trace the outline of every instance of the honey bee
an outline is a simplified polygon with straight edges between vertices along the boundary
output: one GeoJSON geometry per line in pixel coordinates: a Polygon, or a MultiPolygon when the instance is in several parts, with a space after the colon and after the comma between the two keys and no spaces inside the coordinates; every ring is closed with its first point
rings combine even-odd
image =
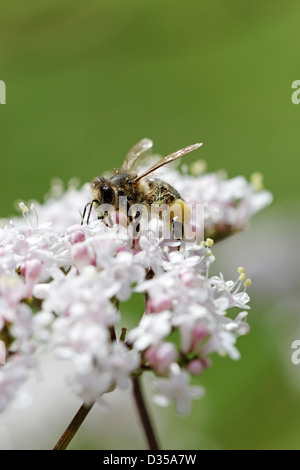
{"type": "MultiPolygon", "coordinates": [[[[127,214],[129,223],[133,218],[138,219],[141,211],[137,210],[133,216],[129,210],[134,206],[139,205],[144,208],[149,208],[153,205],[160,205],[165,204],[169,206],[175,203],[179,205],[184,212],[185,203],[178,191],[168,183],[157,177],[155,173],[161,168],[197,149],[203,144],[197,143],[186,147],[168,155],[152,164],[145,166],[144,158],[147,152],[152,149],[153,143],[150,139],[144,138],[131,148],[127,154],[121,168],[113,171],[109,177],[100,176],[94,179],[91,183],[91,187],[92,201],[86,204],[83,214],[82,225],[88,211],[86,223],[88,224],[93,206],[96,211],[98,219],[106,220],[109,216],[107,209],[108,206],[112,206],[117,212],[124,208],[121,201],[126,200],[126,206],[125,210],[127,214]]],[[[136,232],[138,232],[138,220],[136,225],[136,232]]]]}

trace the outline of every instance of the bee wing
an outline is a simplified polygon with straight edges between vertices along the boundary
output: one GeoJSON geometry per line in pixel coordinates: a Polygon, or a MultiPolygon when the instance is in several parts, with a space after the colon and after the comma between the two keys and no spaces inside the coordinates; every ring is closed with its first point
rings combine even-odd
{"type": "Polygon", "coordinates": [[[122,170],[127,171],[131,169],[131,168],[136,162],[143,153],[151,149],[153,145],[153,144],[152,140],[145,138],[141,140],[138,143],[132,147],[126,156],[121,168],[122,170]]]}
{"type": "Polygon", "coordinates": [[[166,165],[195,150],[202,146],[202,143],[198,143],[191,145],[177,151],[167,156],[155,163],[148,169],[144,171],[135,178],[135,182],[136,182],[149,175],[165,165],[166,165]]]}

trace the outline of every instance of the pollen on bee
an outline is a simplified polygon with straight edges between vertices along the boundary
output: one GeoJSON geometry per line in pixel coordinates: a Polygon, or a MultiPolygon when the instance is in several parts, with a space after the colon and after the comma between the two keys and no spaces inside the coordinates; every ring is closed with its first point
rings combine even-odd
{"type": "Polygon", "coordinates": [[[192,216],[192,211],[189,205],[186,203],[181,199],[176,199],[172,205],[170,206],[172,212],[174,209],[174,214],[175,214],[173,218],[175,219],[176,216],[176,222],[186,223],[190,221],[192,216]],[[175,207],[178,206],[178,209],[175,207]]]}

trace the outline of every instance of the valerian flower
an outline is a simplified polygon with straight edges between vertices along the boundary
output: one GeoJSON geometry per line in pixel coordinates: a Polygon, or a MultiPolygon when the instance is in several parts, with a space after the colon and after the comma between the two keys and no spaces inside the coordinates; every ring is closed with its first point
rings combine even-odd
{"type": "Polygon", "coordinates": [[[116,387],[125,388],[129,386],[131,379],[151,370],[156,377],[154,382],[157,392],[154,398],[155,402],[164,406],[174,401],[179,414],[190,412],[190,399],[199,398],[204,394],[202,387],[189,385],[191,376],[200,376],[211,363],[209,356],[213,353],[227,355],[236,361],[240,355],[236,346],[237,338],[248,333],[249,326],[246,320],[249,298],[247,290],[251,283],[243,268],[239,268],[236,281],[225,280],[222,274],[210,275],[214,260],[213,243],[246,227],[252,215],[271,201],[271,195],[254,184],[257,179],[249,184],[242,176],[228,181],[221,174],[190,175],[172,171],[168,176],[169,183],[175,186],[189,204],[205,204],[205,239],[201,242],[165,239],[151,228],[143,230],[134,241],[123,227],[114,222],[109,226],[92,214],[89,225],[80,225],[80,213],[89,198],[88,184],[80,188],[71,185],[65,193],[57,180],[45,204],[36,203],[28,208],[24,203],[19,204],[23,215],[1,223],[0,234],[0,339],[5,348],[6,363],[0,366],[0,411],[5,410],[21,393],[29,371],[38,364],[38,352],[42,344],[52,349],[58,359],[70,361],[68,381],[76,393],[89,404],[116,387]],[[119,302],[127,302],[134,294],[144,296],[145,307],[138,322],[129,331],[119,310],[119,302]],[[227,315],[232,306],[239,310],[234,320],[227,315]],[[119,339],[116,332],[123,328],[124,333],[119,339]]]}
{"type": "Polygon", "coordinates": [[[175,402],[177,412],[180,414],[185,414],[189,413],[191,407],[190,402],[191,399],[199,398],[203,396],[205,392],[203,388],[199,386],[189,386],[189,374],[181,369],[176,363],[172,363],[170,367],[170,372],[168,378],[159,378],[154,381],[154,384],[157,390],[157,394],[154,395],[154,399],[155,403],[161,406],[168,406],[171,402],[175,402]]]}

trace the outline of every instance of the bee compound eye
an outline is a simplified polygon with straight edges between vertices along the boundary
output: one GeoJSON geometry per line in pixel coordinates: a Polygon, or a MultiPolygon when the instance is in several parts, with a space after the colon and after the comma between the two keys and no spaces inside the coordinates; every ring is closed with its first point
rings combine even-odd
{"type": "Polygon", "coordinates": [[[103,185],[102,190],[103,202],[106,204],[113,204],[115,197],[113,189],[107,185],[103,185]]]}

